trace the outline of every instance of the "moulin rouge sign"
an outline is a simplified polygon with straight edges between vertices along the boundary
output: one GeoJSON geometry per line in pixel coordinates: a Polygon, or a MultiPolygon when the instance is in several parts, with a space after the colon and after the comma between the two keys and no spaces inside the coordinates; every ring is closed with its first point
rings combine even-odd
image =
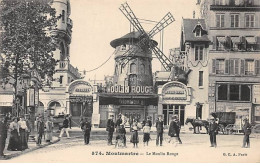
{"type": "Polygon", "coordinates": [[[153,87],[151,86],[125,86],[117,85],[115,86],[111,86],[109,89],[109,93],[133,93],[142,94],[146,93],[144,94],[149,94],[153,93],[153,87]]]}

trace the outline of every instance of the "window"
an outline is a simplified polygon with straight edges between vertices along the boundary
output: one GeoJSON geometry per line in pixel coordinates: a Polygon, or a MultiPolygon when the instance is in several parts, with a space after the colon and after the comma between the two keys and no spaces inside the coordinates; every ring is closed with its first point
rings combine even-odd
{"type": "Polygon", "coordinates": [[[63,76],[61,75],[59,79],[60,84],[64,83],[63,82],[63,76]]]}
{"type": "Polygon", "coordinates": [[[203,86],[203,71],[199,71],[199,86],[203,86]]]}
{"type": "Polygon", "coordinates": [[[230,85],[230,100],[234,101],[238,101],[239,99],[239,85],[230,85]]]}
{"type": "Polygon", "coordinates": [[[254,73],[254,60],[245,60],[245,75],[253,75],[254,73]]]}
{"type": "Polygon", "coordinates": [[[221,84],[223,85],[218,85],[218,100],[227,100],[228,88],[227,84],[221,84]]]}
{"type": "Polygon", "coordinates": [[[66,11],[62,10],[62,17],[61,15],[62,19],[63,24],[65,21],[65,12],[66,11]]]}
{"type": "Polygon", "coordinates": [[[216,74],[224,74],[225,67],[224,64],[225,66],[224,61],[225,63],[224,59],[217,59],[216,62],[216,74]]]}
{"type": "Polygon", "coordinates": [[[224,14],[217,14],[216,17],[216,27],[224,27],[224,14]]]}
{"type": "Polygon", "coordinates": [[[130,66],[130,73],[136,73],[136,64],[134,63],[133,62],[130,66]]]}
{"type": "Polygon", "coordinates": [[[239,15],[237,14],[232,14],[231,17],[231,27],[239,27],[239,15]]]}
{"type": "Polygon", "coordinates": [[[122,75],[124,68],[125,64],[123,63],[121,66],[121,71],[120,71],[122,75]]]}
{"type": "Polygon", "coordinates": [[[230,73],[230,74],[234,75],[238,75],[239,73],[239,59],[230,59],[229,61],[230,65],[229,63],[230,71],[229,69],[230,73]]]}
{"type": "Polygon", "coordinates": [[[201,37],[201,29],[199,28],[197,28],[195,32],[195,36],[197,37],[201,37]]]}
{"type": "Polygon", "coordinates": [[[250,101],[251,99],[251,85],[241,84],[220,84],[218,85],[217,86],[217,92],[218,96],[217,99],[220,100],[240,101],[250,101]]]}
{"type": "Polygon", "coordinates": [[[226,41],[226,37],[224,36],[218,36],[217,39],[217,50],[224,50],[226,41]]]}
{"type": "Polygon", "coordinates": [[[245,24],[246,22],[245,26],[248,27],[255,27],[255,15],[253,14],[246,14],[245,17],[245,24]]]}
{"type": "Polygon", "coordinates": [[[203,60],[203,48],[205,47],[201,46],[195,46],[195,61],[199,60],[203,60]]]}

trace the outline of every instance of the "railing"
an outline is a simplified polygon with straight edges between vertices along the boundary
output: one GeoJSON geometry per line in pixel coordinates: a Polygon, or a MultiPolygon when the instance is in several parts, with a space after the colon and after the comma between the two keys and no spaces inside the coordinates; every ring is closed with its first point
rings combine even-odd
{"type": "Polygon", "coordinates": [[[81,76],[81,75],[78,70],[78,69],[74,67],[70,64],[69,63],[68,61],[60,61],[59,64],[59,69],[62,70],[67,70],[71,73],[78,78],[82,77],[81,76]]]}

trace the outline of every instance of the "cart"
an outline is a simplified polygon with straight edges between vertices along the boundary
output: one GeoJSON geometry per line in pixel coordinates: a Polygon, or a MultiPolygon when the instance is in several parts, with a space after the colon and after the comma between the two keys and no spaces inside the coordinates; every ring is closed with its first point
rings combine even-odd
{"type": "Polygon", "coordinates": [[[236,115],[236,113],[234,112],[214,112],[210,114],[214,117],[214,118],[218,120],[219,128],[219,132],[221,132],[223,134],[235,134],[239,132],[239,126],[235,125],[236,115]]]}

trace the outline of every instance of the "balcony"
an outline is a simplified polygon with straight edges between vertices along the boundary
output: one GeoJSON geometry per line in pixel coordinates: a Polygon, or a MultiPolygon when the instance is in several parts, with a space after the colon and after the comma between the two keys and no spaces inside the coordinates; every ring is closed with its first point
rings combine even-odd
{"type": "Polygon", "coordinates": [[[221,0],[214,0],[211,6],[210,5],[210,10],[223,10],[242,11],[259,11],[260,7],[260,3],[259,0],[230,0],[226,2],[226,3],[221,0]]]}

